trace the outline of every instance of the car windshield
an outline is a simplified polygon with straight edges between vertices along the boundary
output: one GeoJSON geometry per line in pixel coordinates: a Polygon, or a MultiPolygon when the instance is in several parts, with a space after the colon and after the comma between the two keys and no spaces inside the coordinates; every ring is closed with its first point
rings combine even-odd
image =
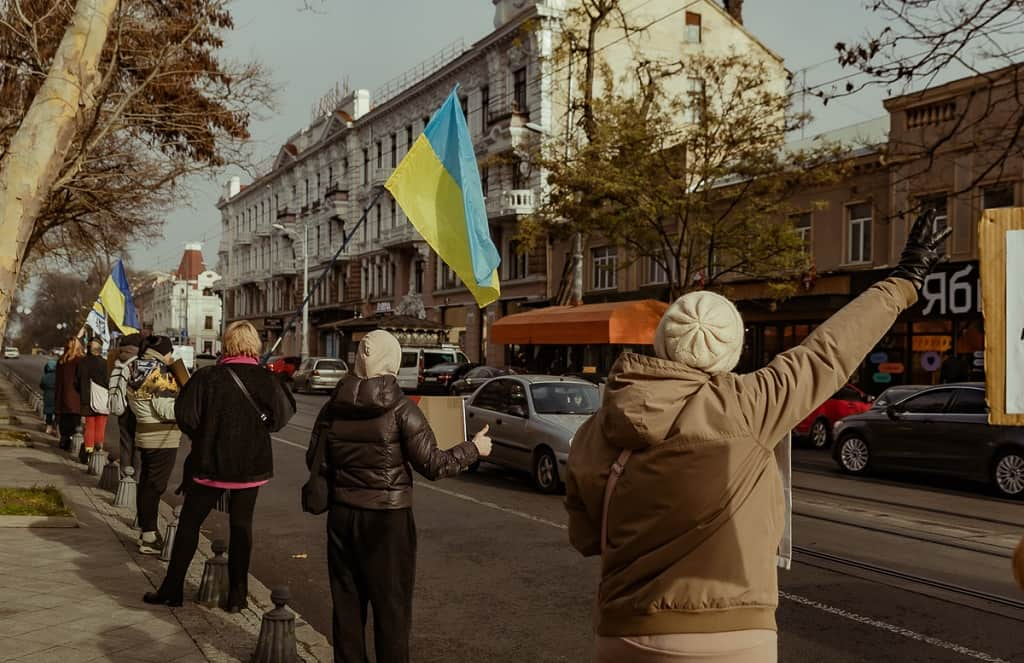
{"type": "Polygon", "coordinates": [[[454,358],[454,354],[447,352],[435,352],[425,351],[423,357],[423,361],[424,369],[430,369],[438,366],[442,364],[451,364],[454,358]]]}
{"type": "Polygon", "coordinates": [[[539,383],[531,386],[531,392],[533,399],[535,411],[539,414],[569,414],[588,415],[596,411],[599,406],[599,391],[597,387],[589,384],[569,383],[539,383]]]}
{"type": "Polygon", "coordinates": [[[317,364],[317,370],[324,371],[341,371],[346,370],[344,366],[341,362],[337,361],[319,361],[317,364]]]}

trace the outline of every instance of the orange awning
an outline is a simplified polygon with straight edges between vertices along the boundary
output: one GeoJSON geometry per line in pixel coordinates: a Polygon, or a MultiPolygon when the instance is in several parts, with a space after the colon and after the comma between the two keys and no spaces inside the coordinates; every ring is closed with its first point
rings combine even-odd
{"type": "Polygon", "coordinates": [[[636,300],[631,301],[575,306],[561,306],[544,308],[512,315],[500,319],[490,326],[488,340],[493,343],[508,345],[581,345],[604,344],[631,345],[653,345],[655,331],[668,304],[654,300],[636,300]]]}

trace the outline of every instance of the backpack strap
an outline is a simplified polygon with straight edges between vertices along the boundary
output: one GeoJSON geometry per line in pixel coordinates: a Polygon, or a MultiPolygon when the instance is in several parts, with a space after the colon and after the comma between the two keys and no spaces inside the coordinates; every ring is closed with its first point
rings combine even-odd
{"type": "Polygon", "coordinates": [[[616,460],[611,466],[609,476],[605,488],[603,502],[601,526],[601,551],[603,556],[606,550],[607,544],[607,523],[608,511],[611,498],[619,478],[624,472],[625,466],[632,453],[631,449],[623,449],[616,460]]]}

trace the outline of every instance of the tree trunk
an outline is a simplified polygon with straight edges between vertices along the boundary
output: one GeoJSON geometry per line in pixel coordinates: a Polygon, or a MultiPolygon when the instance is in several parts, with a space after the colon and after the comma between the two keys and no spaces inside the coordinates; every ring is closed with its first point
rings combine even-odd
{"type": "Polygon", "coordinates": [[[99,80],[98,66],[118,0],[77,0],[74,12],[46,77],[0,162],[0,336],[5,335],[9,312],[25,252],[35,221],[57,178],[73,139],[79,113],[93,105],[92,91],[99,80]]]}

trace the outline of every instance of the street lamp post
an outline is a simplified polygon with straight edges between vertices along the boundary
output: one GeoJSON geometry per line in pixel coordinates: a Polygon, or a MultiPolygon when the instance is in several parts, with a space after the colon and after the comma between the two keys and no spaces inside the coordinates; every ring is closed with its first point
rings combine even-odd
{"type": "MultiPolygon", "coordinates": [[[[308,257],[308,220],[303,218],[303,240],[302,244],[303,262],[303,291],[302,324],[301,358],[304,360],[309,357],[309,304],[308,300],[309,288],[308,257]]],[[[273,223],[272,227],[280,231],[287,232],[285,226],[279,223],[273,223]]]]}

